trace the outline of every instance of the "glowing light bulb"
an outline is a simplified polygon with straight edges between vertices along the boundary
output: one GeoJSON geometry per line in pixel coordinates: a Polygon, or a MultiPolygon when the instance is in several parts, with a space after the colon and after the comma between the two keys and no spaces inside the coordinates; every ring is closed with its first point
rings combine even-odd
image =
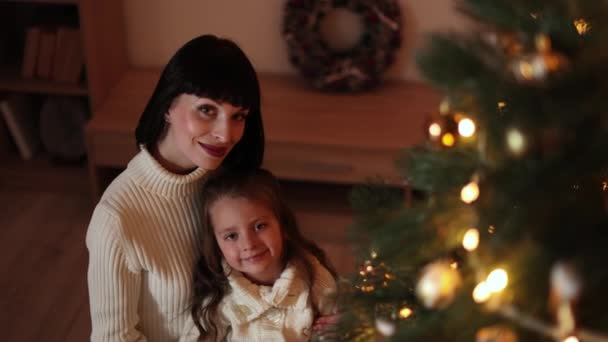
{"type": "Polygon", "coordinates": [[[403,319],[405,319],[409,317],[413,314],[413,312],[410,308],[406,307],[404,307],[400,309],[399,313],[399,317],[403,319]]]}
{"type": "Polygon", "coordinates": [[[473,298],[476,303],[483,303],[487,301],[490,297],[492,292],[491,291],[488,285],[485,281],[482,281],[475,287],[472,294],[473,298]]]}
{"type": "Polygon", "coordinates": [[[462,188],[461,193],[461,200],[466,203],[469,204],[475,201],[479,196],[479,187],[477,183],[475,182],[470,182],[462,188]]]}
{"type": "Polygon", "coordinates": [[[510,129],[507,133],[506,137],[507,141],[507,145],[509,149],[512,153],[516,155],[520,155],[524,151],[526,146],[526,142],[523,134],[519,130],[515,129],[510,129]]]}
{"type": "Polygon", "coordinates": [[[470,252],[474,250],[478,247],[479,243],[479,232],[476,228],[471,228],[465,233],[462,244],[465,249],[470,252]]]}
{"type": "Polygon", "coordinates": [[[476,126],[473,120],[469,119],[470,118],[465,118],[461,120],[460,120],[458,124],[458,131],[461,136],[466,137],[472,137],[476,130],[476,126]]]}
{"type": "Polygon", "coordinates": [[[588,33],[591,28],[590,24],[583,19],[582,18],[574,21],[574,25],[579,35],[584,35],[587,33],[588,33]]]}
{"type": "Polygon", "coordinates": [[[575,336],[570,336],[566,338],[562,341],[565,342],[579,342],[579,339],[575,336]]]}
{"type": "Polygon", "coordinates": [[[442,131],[441,128],[441,126],[437,123],[432,123],[429,127],[429,135],[430,133],[431,137],[435,137],[435,138],[440,136],[442,131]]]}
{"type": "Polygon", "coordinates": [[[508,273],[504,270],[499,268],[492,271],[487,277],[486,282],[488,285],[491,292],[496,293],[501,291],[505,289],[508,283],[508,273]]]}
{"type": "Polygon", "coordinates": [[[453,146],[455,143],[455,138],[451,133],[447,133],[442,136],[441,141],[444,146],[449,147],[453,146]]]}

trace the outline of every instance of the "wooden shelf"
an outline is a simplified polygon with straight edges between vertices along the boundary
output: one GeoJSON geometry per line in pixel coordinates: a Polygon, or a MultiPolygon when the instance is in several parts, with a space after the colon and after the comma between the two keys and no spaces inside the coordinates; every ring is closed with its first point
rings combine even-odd
{"type": "MultiPolygon", "coordinates": [[[[360,183],[371,177],[379,176],[394,184],[400,184],[401,177],[393,163],[402,148],[415,145],[425,140],[424,123],[428,114],[437,108],[440,99],[438,94],[427,86],[419,83],[400,81],[385,82],[381,87],[369,92],[357,94],[340,94],[320,92],[309,88],[300,77],[286,75],[259,74],[262,96],[262,111],[266,141],[264,165],[282,179],[343,184],[360,183]]],[[[88,155],[93,178],[97,168],[123,168],[136,152],[134,135],[135,127],[159,77],[159,70],[142,70],[132,69],[125,72],[101,105],[95,110],[86,130],[88,155]]],[[[102,190],[103,183],[94,192],[102,190]]]]}
{"type": "Polygon", "coordinates": [[[33,79],[22,79],[17,68],[3,68],[0,72],[0,91],[22,92],[31,93],[37,93],[59,95],[64,95],[87,96],[88,92],[87,87],[83,84],[69,84],[59,83],[51,80],[33,79]]]}
{"type": "Polygon", "coordinates": [[[21,3],[30,4],[28,3],[35,4],[56,4],[60,5],[67,4],[74,4],[74,5],[78,4],[80,0],[0,0],[0,2],[6,2],[21,3]]]}

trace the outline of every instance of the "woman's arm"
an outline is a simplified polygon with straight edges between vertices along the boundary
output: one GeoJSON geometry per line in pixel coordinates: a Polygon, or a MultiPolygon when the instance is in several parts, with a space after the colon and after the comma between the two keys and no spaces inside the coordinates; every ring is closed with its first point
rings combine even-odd
{"type": "Polygon", "coordinates": [[[123,245],[119,234],[120,230],[120,222],[117,217],[99,205],[94,212],[87,233],[86,242],[89,253],[88,284],[92,326],[91,341],[146,341],[145,337],[137,328],[139,318],[137,310],[140,293],[141,277],[140,272],[135,272],[129,268],[123,245]]]}

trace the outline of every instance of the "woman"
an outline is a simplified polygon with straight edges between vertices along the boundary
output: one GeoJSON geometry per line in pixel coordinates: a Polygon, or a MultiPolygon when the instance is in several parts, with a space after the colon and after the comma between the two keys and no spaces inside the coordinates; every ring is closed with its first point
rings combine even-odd
{"type": "Polygon", "coordinates": [[[191,294],[191,272],[195,263],[197,246],[196,228],[200,225],[201,191],[206,173],[219,168],[246,170],[258,168],[263,160],[264,136],[261,116],[259,83],[253,66],[239,47],[231,41],[207,35],[191,40],[178,50],[163,70],[155,90],[140,119],[135,136],[141,150],[107,189],[95,209],[87,233],[86,241],[89,254],[88,279],[93,341],[168,341],[177,340],[188,317],[191,294]]]}

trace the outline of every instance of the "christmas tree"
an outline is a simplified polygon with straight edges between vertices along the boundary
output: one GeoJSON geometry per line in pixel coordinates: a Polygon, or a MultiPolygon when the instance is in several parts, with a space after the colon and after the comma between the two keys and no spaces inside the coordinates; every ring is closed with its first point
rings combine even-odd
{"type": "Polygon", "coordinates": [[[407,191],[379,181],[355,189],[350,197],[356,216],[352,231],[360,253],[361,267],[341,292],[342,319],[337,336],[346,340],[442,341],[608,341],[608,106],[608,0],[464,0],[456,2],[457,9],[476,22],[475,31],[433,34],[419,56],[419,66],[428,81],[446,97],[429,118],[427,142],[406,150],[397,162],[407,191]],[[410,189],[417,189],[411,201],[403,199],[410,189]]]}

